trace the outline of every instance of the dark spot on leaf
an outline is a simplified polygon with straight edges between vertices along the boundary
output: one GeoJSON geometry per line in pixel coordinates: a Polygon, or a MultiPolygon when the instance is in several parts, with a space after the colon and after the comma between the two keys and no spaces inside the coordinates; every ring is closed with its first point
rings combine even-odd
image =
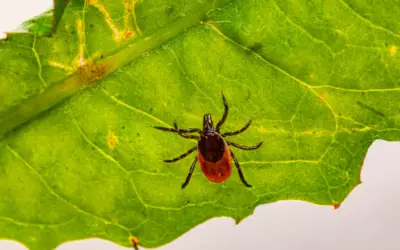
{"type": "Polygon", "coordinates": [[[92,24],[90,24],[90,27],[93,28],[95,26],[92,24]]]}
{"type": "Polygon", "coordinates": [[[256,52],[260,51],[263,47],[263,45],[261,43],[257,42],[253,44],[254,45],[249,46],[249,49],[255,52],[256,52]]]}
{"type": "Polygon", "coordinates": [[[187,200],[187,203],[190,203],[190,200],[187,200]]]}
{"type": "Polygon", "coordinates": [[[206,14],[205,14],[200,18],[201,22],[205,22],[204,23],[208,21],[209,20],[209,16],[206,14]]]}
{"type": "Polygon", "coordinates": [[[122,126],[121,129],[124,130],[125,128],[125,126],[122,126]]]}
{"type": "Polygon", "coordinates": [[[84,66],[80,68],[78,73],[80,82],[84,84],[87,84],[95,80],[100,78],[108,73],[108,67],[104,64],[99,64],[89,63],[84,66]]]}
{"type": "Polygon", "coordinates": [[[104,55],[102,54],[101,53],[100,58],[104,58],[104,55]]]}
{"type": "Polygon", "coordinates": [[[369,111],[381,117],[385,117],[385,114],[384,114],[378,110],[373,107],[370,107],[372,106],[366,104],[359,101],[356,102],[356,103],[363,108],[364,108],[369,111]]]}
{"type": "Polygon", "coordinates": [[[165,11],[166,15],[170,16],[173,12],[174,12],[175,8],[174,6],[172,6],[168,7],[165,11]]]}
{"type": "Polygon", "coordinates": [[[361,92],[362,95],[365,95],[365,92],[361,92]]]}
{"type": "Polygon", "coordinates": [[[152,108],[150,108],[149,111],[151,113],[155,110],[152,108]]]}
{"type": "Polygon", "coordinates": [[[140,136],[140,133],[139,132],[135,135],[140,136]]]}
{"type": "Polygon", "coordinates": [[[246,100],[250,100],[251,98],[251,91],[249,90],[247,91],[246,100]]]}

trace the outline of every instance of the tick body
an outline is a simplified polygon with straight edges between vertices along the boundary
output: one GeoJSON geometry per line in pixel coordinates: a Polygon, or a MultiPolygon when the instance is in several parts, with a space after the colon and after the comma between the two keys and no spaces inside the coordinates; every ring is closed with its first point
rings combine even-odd
{"type": "Polygon", "coordinates": [[[202,133],[198,142],[198,152],[197,159],[204,174],[208,179],[214,182],[222,182],[229,178],[231,174],[232,169],[231,164],[231,155],[227,144],[223,138],[217,133],[213,131],[209,131],[202,133]]]}
{"type": "Polygon", "coordinates": [[[263,143],[261,142],[254,146],[245,146],[225,140],[224,137],[229,136],[236,135],[245,131],[251,124],[251,120],[243,127],[237,131],[231,132],[220,133],[220,129],[228,115],[229,109],[224,95],[222,93],[222,97],[225,109],[221,120],[217,124],[215,128],[214,127],[211,114],[205,114],[203,118],[203,129],[197,128],[179,129],[175,120],[174,123],[174,128],[159,127],[155,126],[156,129],[176,133],[182,137],[189,139],[197,139],[198,141],[197,146],[190,149],[185,153],[177,157],[170,160],[164,160],[164,162],[175,162],[186,157],[196,150],[198,151],[197,155],[193,161],[186,179],[182,186],[183,189],[187,186],[190,180],[197,161],[199,162],[203,174],[212,182],[223,182],[230,177],[232,170],[231,160],[233,160],[237,169],[240,178],[243,184],[247,187],[251,187],[245,179],[239,164],[235,156],[228,146],[232,146],[244,150],[254,150],[260,147],[263,143]]]}

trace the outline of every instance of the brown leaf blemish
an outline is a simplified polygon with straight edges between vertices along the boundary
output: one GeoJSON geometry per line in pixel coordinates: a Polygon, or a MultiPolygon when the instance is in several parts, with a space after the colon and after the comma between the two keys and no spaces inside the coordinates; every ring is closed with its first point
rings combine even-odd
{"type": "Polygon", "coordinates": [[[103,64],[97,64],[90,62],[89,62],[78,69],[78,76],[81,83],[87,85],[85,84],[89,84],[93,81],[99,79],[104,76],[109,72],[109,70],[107,66],[103,64]]]}
{"type": "Polygon", "coordinates": [[[139,240],[134,236],[130,236],[130,237],[129,239],[132,244],[134,249],[137,250],[138,250],[139,240]]]}
{"type": "Polygon", "coordinates": [[[124,37],[127,38],[131,37],[133,33],[133,32],[129,30],[124,33],[124,37]]]}

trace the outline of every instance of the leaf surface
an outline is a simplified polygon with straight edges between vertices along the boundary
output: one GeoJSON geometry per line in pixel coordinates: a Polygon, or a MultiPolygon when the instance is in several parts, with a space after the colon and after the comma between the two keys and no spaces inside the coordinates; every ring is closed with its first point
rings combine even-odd
{"type": "Polygon", "coordinates": [[[360,183],[360,171],[367,149],[375,139],[399,140],[400,58],[400,23],[396,21],[400,13],[400,8],[395,1],[377,2],[370,6],[357,0],[299,1],[158,0],[152,1],[71,0],[58,23],[57,32],[53,37],[39,36],[47,32],[11,34],[0,45],[0,138],[0,213],[0,237],[18,240],[33,250],[52,249],[66,241],[91,237],[103,238],[129,247],[133,236],[144,247],[155,247],[169,242],[200,223],[217,216],[227,216],[239,221],[251,214],[257,205],[288,199],[302,200],[317,204],[339,206],[351,190],[360,183]],[[151,126],[171,126],[175,118],[180,127],[201,127],[203,113],[211,112],[216,123],[223,113],[221,90],[225,93],[231,111],[222,131],[236,130],[253,118],[253,124],[246,132],[229,140],[250,146],[264,140],[264,145],[257,151],[233,150],[240,162],[246,178],[253,188],[245,188],[234,170],[231,178],[223,184],[213,184],[205,178],[197,166],[189,185],[183,190],[179,187],[185,179],[194,155],[173,164],[163,163],[163,159],[176,157],[197,144],[176,135],[155,130],[151,126]]]}

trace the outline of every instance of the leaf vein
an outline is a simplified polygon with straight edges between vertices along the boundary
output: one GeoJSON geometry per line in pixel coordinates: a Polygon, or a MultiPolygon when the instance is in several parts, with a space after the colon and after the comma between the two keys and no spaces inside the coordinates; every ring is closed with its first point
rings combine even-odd
{"type": "Polygon", "coordinates": [[[104,89],[102,89],[103,93],[104,93],[112,100],[118,104],[124,107],[134,111],[143,115],[166,126],[171,127],[167,123],[156,117],[144,111],[134,107],[111,95],[104,89]]]}
{"type": "Polygon", "coordinates": [[[326,47],[330,54],[334,56],[335,56],[335,54],[330,46],[327,44],[322,40],[314,36],[307,30],[300,25],[294,22],[280,7],[276,2],[277,1],[273,0],[272,1],[276,8],[285,18],[288,22],[301,31],[309,37],[314,41],[321,44],[325,47],[326,47]]]}
{"type": "Polygon", "coordinates": [[[349,3],[348,3],[344,0],[339,0],[342,4],[352,12],[356,15],[355,16],[369,25],[373,28],[385,31],[389,33],[398,38],[400,38],[400,35],[397,34],[393,31],[387,28],[374,24],[371,20],[367,19],[364,17],[353,8],[351,7],[349,3]]]}
{"type": "Polygon", "coordinates": [[[73,221],[74,219],[75,218],[71,218],[65,221],[64,222],[47,224],[48,223],[38,223],[22,221],[9,217],[4,216],[0,216],[0,220],[7,221],[19,226],[30,227],[40,227],[55,228],[63,226],[73,221]]]}
{"type": "Polygon", "coordinates": [[[65,198],[61,195],[54,191],[44,179],[40,173],[36,171],[34,167],[29,164],[26,160],[9,145],[6,145],[7,148],[14,157],[21,160],[24,164],[26,166],[32,171],[33,171],[43,185],[48,189],[50,193],[59,199],[72,207],[81,213],[88,215],[101,221],[106,224],[112,224],[117,226],[131,234],[128,229],[124,226],[120,224],[111,222],[97,215],[87,211],[78,206],[65,198]]]}

